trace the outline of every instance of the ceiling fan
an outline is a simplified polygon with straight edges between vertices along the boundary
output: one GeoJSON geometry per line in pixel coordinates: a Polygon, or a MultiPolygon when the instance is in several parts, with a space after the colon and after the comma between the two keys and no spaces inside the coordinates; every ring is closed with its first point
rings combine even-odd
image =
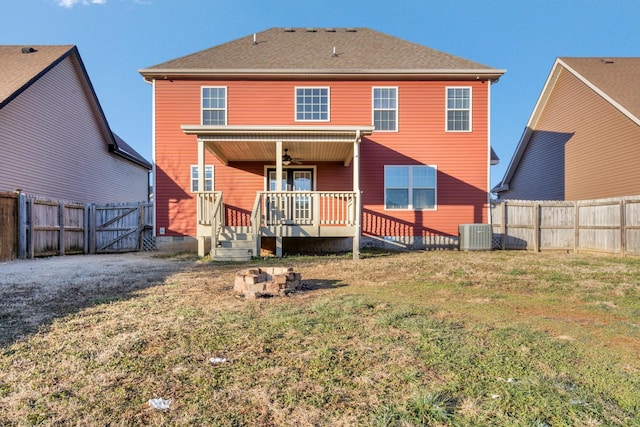
{"type": "Polygon", "coordinates": [[[290,165],[291,163],[296,164],[302,164],[302,163],[298,158],[294,158],[289,155],[288,153],[288,149],[286,148],[285,147],[284,152],[284,153],[282,157],[282,161],[283,165],[290,165]]]}

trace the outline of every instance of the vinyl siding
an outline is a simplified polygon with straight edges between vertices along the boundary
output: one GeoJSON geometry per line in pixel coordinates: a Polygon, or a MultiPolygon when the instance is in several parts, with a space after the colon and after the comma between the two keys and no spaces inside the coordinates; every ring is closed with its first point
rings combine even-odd
{"type": "Polygon", "coordinates": [[[148,200],[148,173],[147,169],[108,152],[108,145],[98,125],[99,121],[94,112],[79,73],[78,64],[74,57],[68,57],[51,70],[0,111],[0,191],[11,191],[19,189],[25,192],[47,197],[88,203],[123,202],[148,200]]]}
{"type": "MultiPolygon", "coordinates": [[[[197,163],[197,137],[183,134],[180,125],[200,123],[200,87],[205,86],[227,86],[228,125],[281,125],[310,124],[295,121],[295,87],[330,87],[331,121],[321,123],[329,125],[368,125],[372,123],[372,86],[393,86],[398,88],[398,132],[375,132],[361,143],[361,188],[363,192],[364,234],[385,236],[398,232],[408,235],[457,235],[458,223],[487,222],[488,166],[487,82],[391,81],[179,81],[158,80],[156,86],[156,148],[157,227],[165,227],[167,235],[195,235],[196,212],[194,195],[189,193],[189,166],[197,163]],[[385,211],[384,206],[384,165],[436,164],[438,171],[437,211],[385,211]],[[472,87],[473,105],[473,132],[445,132],[445,87],[455,85],[472,87]]],[[[264,162],[231,163],[226,167],[207,152],[205,163],[214,165],[215,189],[222,192],[227,211],[248,212],[252,208],[256,191],[264,189],[264,162]]],[[[345,167],[338,163],[305,162],[305,166],[317,166],[317,190],[352,191],[352,167],[345,167]]]]}
{"type": "Polygon", "coordinates": [[[569,72],[562,69],[538,120],[528,145],[512,178],[509,191],[500,196],[506,199],[557,200],[583,200],[640,194],[640,145],[640,128],[603,98],[569,72]]]}

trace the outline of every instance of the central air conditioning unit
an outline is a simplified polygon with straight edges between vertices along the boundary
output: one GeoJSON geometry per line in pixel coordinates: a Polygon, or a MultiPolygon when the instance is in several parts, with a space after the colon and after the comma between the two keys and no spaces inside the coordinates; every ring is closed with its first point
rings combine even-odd
{"type": "Polygon", "coordinates": [[[459,250],[465,251],[478,250],[492,250],[492,226],[489,224],[459,224],[459,250]]]}

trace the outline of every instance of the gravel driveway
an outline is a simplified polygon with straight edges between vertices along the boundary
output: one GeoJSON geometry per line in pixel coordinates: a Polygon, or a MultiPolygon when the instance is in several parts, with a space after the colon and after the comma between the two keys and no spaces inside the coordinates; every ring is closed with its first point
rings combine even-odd
{"type": "Polygon", "coordinates": [[[0,348],[35,331],[55,318],[68,314],[97,303],[124,298],[131,293],[163,282],[167,276],[191,266],[196,261],[159,258],[149,253],[128,253],[124,254],[67,256],[4,262],[0,262],[0,348]]]}

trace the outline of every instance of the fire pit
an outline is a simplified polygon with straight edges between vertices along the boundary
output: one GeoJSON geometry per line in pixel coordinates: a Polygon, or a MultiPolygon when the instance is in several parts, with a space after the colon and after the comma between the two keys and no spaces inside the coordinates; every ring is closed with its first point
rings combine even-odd
{"type": "Polygon", "coordinates": [[[264,268],[254,268],[236,271],[234,289],[237,294],[243,294],[245,298],[252,299],[262,296],[266,296],[285,295],[291,291],[300,289],[301,283],[301,274],[294,272],[294,269],[289,267],[268,267],[264,268]]]}

